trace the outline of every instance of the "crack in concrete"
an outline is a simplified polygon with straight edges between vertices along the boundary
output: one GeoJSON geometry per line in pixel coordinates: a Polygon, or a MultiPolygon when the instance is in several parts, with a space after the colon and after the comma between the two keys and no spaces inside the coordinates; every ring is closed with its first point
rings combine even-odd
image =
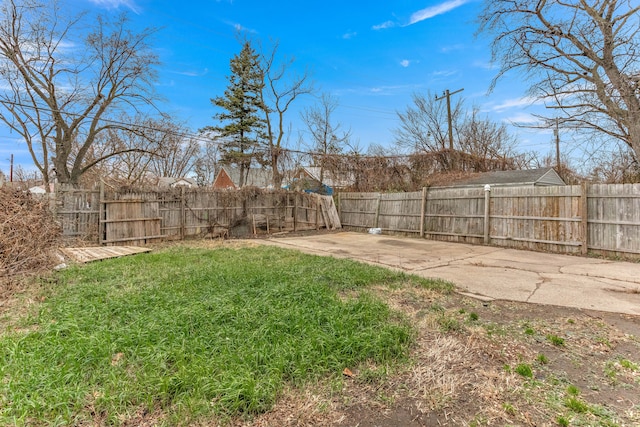
{"type": "Polygon", "coordinates": [[[411,271],[421,271],[428,270],[436,268],[445,267],[451,266],[454,262],[464,261],[478,257],[480,257],[492,253],[500,251],[496,250],[494,251],[488,252],[481,254],[474,254],[469,256],[458,258],[452,259],[447,261],[442,264],[433,265],[426,267],[421,268],[417,268],[411,271]]]}
{"type": "Polygon", "coordinates": [[[567,267],[560,267],[560,274],[564,274],[571,275],[587,277],[600,280],[607,280],[616,282],[629,283],[640,285],[640,280],[626,279],[622,279],[609,277],[598,275],[592,275],[594,274],[576,272],[566,273],[563,272],[563,268],[567,267]]]}
{"type": "Polygon", "coordinates": [[[530,294],[525,301],[525,302],[529,302],[530,300],[542,286],[543,284],[552,282],[551,281],[551,279],[545,277],[540,274],[537,275],[540,277],[541,281],[540,281],[536,283],[536,287],[530,294]]]}

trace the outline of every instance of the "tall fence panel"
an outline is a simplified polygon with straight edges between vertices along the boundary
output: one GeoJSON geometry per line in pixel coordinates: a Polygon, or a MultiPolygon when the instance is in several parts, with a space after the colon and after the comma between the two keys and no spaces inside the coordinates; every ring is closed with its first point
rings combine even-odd
{"type": "Polygon", "coordinates": [[[581,201],[582,193],[580,186],[552,186],[548,187],[497,187],[491,190],[490,223],[490,237],[492,244],[508,247],[567,253],[580,253],[583,242],[581,225],[582,221],[581,201]]]}
{"type": "Polygon", "coordinates": [[[420,232],[421,222],[422,196],[422,192],[413,192],[409,193],[389,193],[381,195],[378,213],[378,227],[387,230],[396,230],[402,232],[420,232]]]}
{"type": "Polygon", "coordinates": [[[640,184],[598,185],[583,184],[582,186],[520,187],[462,188],[429,188],[420,192],[396,194],[368,193],[339,193],[339,213],[343,225],[357,229],[379,227],[385,231],[424,236],[429,239],[494,245],[515,248],[564,253],[577,253],[586,254],[588,250],[611,254],[640,254],[640,184]]]}
{"type": "Polygon", "coordinates": [[[588,243],[590,249],[601,251],[612,251],[618,253],[629,253],[640,254],[640,184],[598,184],[589,186],[588,191],[588,210],[589,214],[588,227],[588,243]]]}
{"type": "Polygon", "coordinates": [[[340,193],[338,203],[340,219],[343,226],[374,228],[379,227],[379,218],[378,214],[382,195],[379,193],[340,193]]]}
{"type": "Polygon", "coordinates": [[[484,228],[483,222],[484,214],[485,196],[482,188],[441,189],[435,188],[426,191],[425,228],[424,234],[428,237],[434,239],[448,241],[474,243],[482,243],[484,228]]]}

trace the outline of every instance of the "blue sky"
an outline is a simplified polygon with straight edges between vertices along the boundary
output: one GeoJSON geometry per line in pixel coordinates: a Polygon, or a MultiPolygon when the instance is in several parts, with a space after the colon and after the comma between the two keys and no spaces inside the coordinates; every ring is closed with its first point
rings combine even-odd
{"type": "MultiPolygon", "coordinates": [[[[309,70],[318,93],[328,92],[340,101],[333,119],[351,130],[353,138],[364,148],[373,143],[389,146],[393,143],[393,129],[398,126],[396,111],[401,111],[411,104],[411,93],[431,91],[441,93],[446,89],[454,91],[462,88],[467,107],[477,106],[497,121],[526,120],[535,108],[526,97],[526,86],[515,76],[502,80],[491,94],[486,94],[496,70],[491,67],[488,40],[475,38],[475,20],[482,5],[480,0],[321,1],[205,0],[190,1],[160,0],[63,0],[65,11],[72,14],[87,10],[93,13],[115,14],[124,11],[130,12],[133,27],[153,26],[159,29],[152,42],[161,59],[157,89],[165,100],[158,106],[195,130],[214,123],[211,117],[216,111],[210,102],[211,98],[222,94],[226,86],[230,58],[241,50],[236,34],[239,29],[268,46],[270,40],[279,40],[279,54],[294,57],[299,70],[309,70]]],[[[10,152],[16,154],[16,164],[31,167],[24,144],[19,144],[4,125],[0,125],[0,170],[8,173],[10,152]]],[[[551,131],[538,132],[515,129],[521,151],[537,151],[545,155],[553,149],[551,131]]],[[[318,99],[308,96],[297,100],[289,117],[294,129],[292,140],[298,140],[299,111],[314,104],[318,99]]]]}

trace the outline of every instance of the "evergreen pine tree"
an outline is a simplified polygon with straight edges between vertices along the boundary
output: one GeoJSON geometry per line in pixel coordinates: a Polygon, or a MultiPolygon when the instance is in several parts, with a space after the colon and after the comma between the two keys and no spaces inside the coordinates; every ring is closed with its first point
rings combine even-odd
{"type": "Polygon", "coordinates": [[[262,115],[262,106],[260,94],[264,86],[263,74],[259,60],[259,56],[252,47],[249,41],[246,40],[240,53],[232,58],[230,62],[231,73],[228,77],[229,83],[223,95],[210,100],[214,105],[225,110],[213,117],[225,125],[208,128],[218,132],[221,140],[221,163],[235,165],[239,168],[240,174],[239,187],[243,186],[250,167],[254,160],[260,160],[260,155],[256,150],[265,136],[265,121],[262,115]]]}

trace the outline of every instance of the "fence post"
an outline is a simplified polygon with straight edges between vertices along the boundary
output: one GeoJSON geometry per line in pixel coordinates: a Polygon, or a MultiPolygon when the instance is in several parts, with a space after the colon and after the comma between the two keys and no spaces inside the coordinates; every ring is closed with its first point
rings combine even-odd
{"type": "Polygon", "coordinates": [[[588,251],[588,185],[585,181],[581,185],[581,229],[582,233],[581,252],[582,255],[587,255],[588,251]]]}
{"type": "Polygon", "coordinates": [[[319,194],[315,193],[316,208],[316,212],[315,219],[316,230],[319,230],[319,224],[320,220],[319,217],[321,214],[321,207],[320,209],[321,198],[319,194]]]}
{"type": "Polygon", "coordinates": [[[185,190],[184,186],[179,186],[181,187],[180,198],[180,204],[181,202],[180,211],[180,234],[181,240],[185,240],[185,233],[186,235],[185,224],[186,221],[185,216],[185,208],[186,204],[185,195],[185,190]]]}
{"type": "Polygon", "coordinates": [[[294,232],[297,231],[297,220],[298,202],[298,192],[294,193],[294,197],[293,216],[293,222],[294,232]]]}
{"type": "Polygon", "coordinates": [[[379,223],[380,209],[381,203],[382,193],[379,193],[378,195],[376,211],[375,215],[375,219],[374,228],[378,228],[379,227],[379,223]]]}
{"type": "Polygon", "coordinates": [[[99,245],[103,245],[106,223],[103,221],[106,220],[105,209],[105,199],[104,182],[105,181],[101,180],[99,190],[99,210],[98,227],[98,231],[99,245]]]}
{"type": "Polygon", "coordinates": [[[423,187],[422,192],[421,217],[420,215],[420,237],[424,238],[425,232],[425,217],[426,213],[427,191],[427,187],[423,187]]]}
{"type": "Polygon", "coordinates": [[[490,244],[490,206],[491,190],[491,186],[488,184],[484,186],[485,197],[484,200],[485,200],[484,213],[484,244],[486,245],[490,244]]]}

